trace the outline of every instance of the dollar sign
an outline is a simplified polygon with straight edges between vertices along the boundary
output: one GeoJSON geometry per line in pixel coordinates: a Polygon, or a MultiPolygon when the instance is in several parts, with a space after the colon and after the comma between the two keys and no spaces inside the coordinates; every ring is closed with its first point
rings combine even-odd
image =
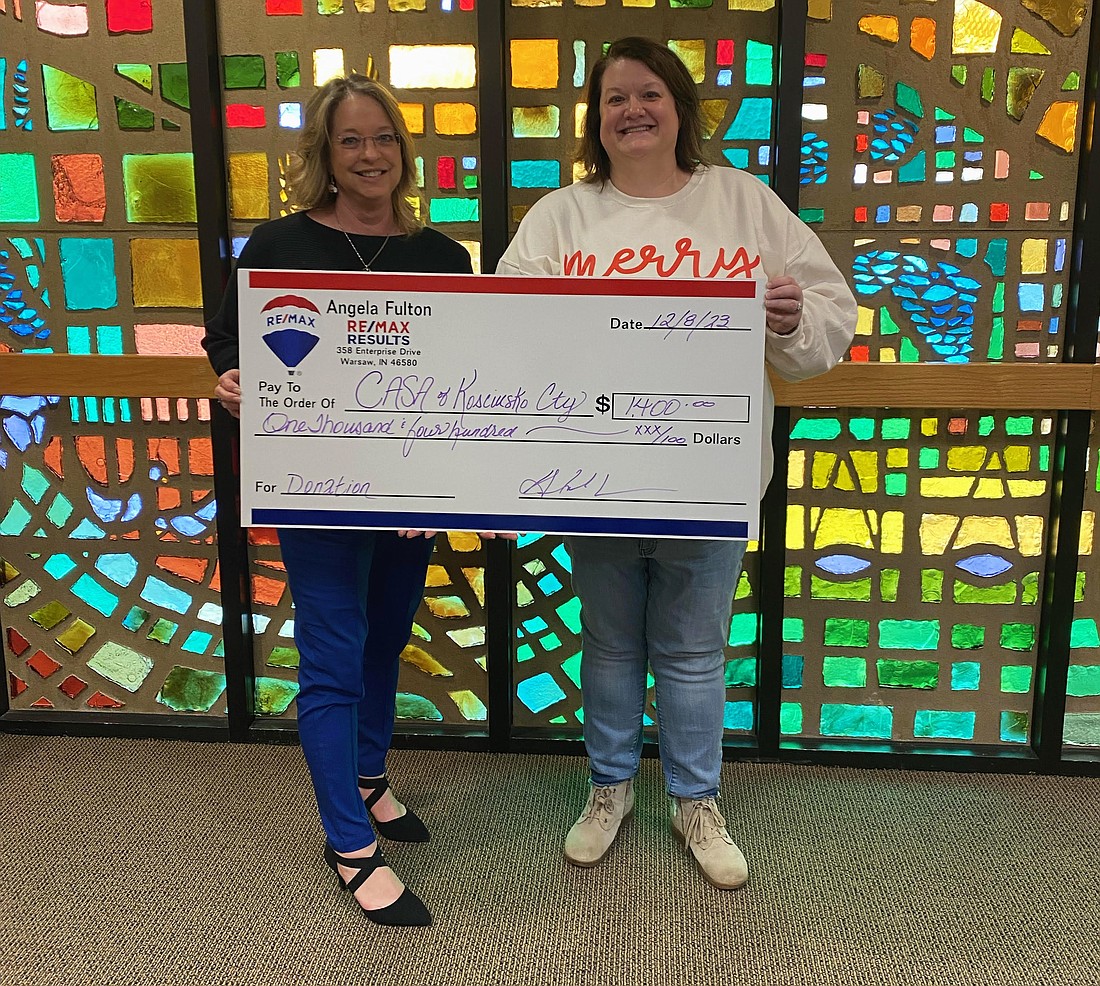
{"type": "Polygon", "coordinates": [[[605,413],[610,409],[611,405],[609,398],[605,395],[600,395],[596,401],[597,410],[601,413],[605,413]]]}

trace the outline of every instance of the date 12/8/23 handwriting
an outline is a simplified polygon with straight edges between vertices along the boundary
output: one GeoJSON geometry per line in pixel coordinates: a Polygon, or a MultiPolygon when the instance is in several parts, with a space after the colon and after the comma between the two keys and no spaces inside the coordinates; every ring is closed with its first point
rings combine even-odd
{"type": "Polygon", "coordinates": [[[615,317],[610,317],[609,328],[614,331],[629,330],[665,330],[665,339],[675,332],[685,332],[684,341],[689,341],[696,330],[726,331],[748,331],[747,327],[731,325],[729,313],[709,310],[704,312],[690,310],[665,312],[654,316],[651,321],[644,319],[626,319],[615,317]]]}
{"type": "Polygon", "coordinates": [[[518,491],[520,498],[594,498],[622,499],[625,495],[646,493],[667,494],[678,492],[674,489],[649,487],[620,489],[608,488],[611,483],[611,473],[578,469],[571,474],[568,469],[563,470],[556,467],[549,470],[541,477],[524,479],[519,484],[518,491]]]}

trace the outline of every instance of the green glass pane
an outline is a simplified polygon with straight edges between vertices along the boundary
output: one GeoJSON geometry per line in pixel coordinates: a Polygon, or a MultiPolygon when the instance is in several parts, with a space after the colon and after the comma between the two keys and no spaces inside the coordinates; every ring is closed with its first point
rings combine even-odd
{"type": "Polygon", "coordinates": [[[825,645],[831,647],[868,647],[870,634],[870,620],[843,618],[827,618],[825,622],[824,637],[825,645]]]}
{"type": "Polygon", "coordinates": [[[276,65],[276,80],[279,88],[295,88],[300,87],[301,81],[298,51],[281,51],[275,53],[276,65]]]}
{"type": "Polygon", "coordinates": [[[183,109],[189,109],[189,87],[186,63],[161,63],[158,68],[161,95],[163,99],[183,109]]]}
{"type": "Polygon", "coordinates": [[[262,89],[266,87],[266,69],[263,55],[224,55],[223,60],[223,67],[226,90],[251,89],[262,89]]]}
{"type": "Polygon", "coordinates": [[[1033,668],[1028,665],[1010,665],[1001,667],[1000,690],[1005,693],[1026,693],[1030,691],[1031,687],[1033,668]]]}
{"type": "Polygon", "coordinates": [[[933,689],[938,686],[940,666],[938,662],[928,661],[902,661],[881,659],[876,662],[880,687],[899,688],[933,689]]]}
{"type": "Polygon", "coordinates": [[[153,130],[155,126],[155,115],[152,111],[131,102],[115,97],[115,102],[117,121],[119,128],[125,130],[153,130]]]}
{"type": "Polygon", "coordinates": [[[967,624],[956,624],[952,626],[951,643],[953,648],[967,650],[981,648],[984,644],[985,628],[979,625],[967,624]]]}
{"type": "Polygon", "coordinates": [[[52,131],[99,130],[99,120],[96,99],[96,87],[89,82],[49,65],[42,65],[44,96],[45,94],[47,126],[52,131]]]}
{"type": "Polygon", "coordinates": [[[849,687],[862,688],[866,686],[867,680],[867,674],[866,659],[858,657],[827,657],[823,658],[822,666],[823,682],[827,687],[849,687]]]}

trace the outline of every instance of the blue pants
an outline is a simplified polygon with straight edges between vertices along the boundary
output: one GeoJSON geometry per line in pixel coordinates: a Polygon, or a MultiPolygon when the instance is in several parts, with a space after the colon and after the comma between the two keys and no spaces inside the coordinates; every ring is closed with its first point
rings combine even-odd
{"type": "Polygon", "coordinates": [[[280,529],[279,538],[295,608],[295,639],[300,655],[298,709],[299,733],[327,839],[338,853],[348,853],[373,844],[375,836],[357,784],[358,776],[383,775],[393,730],[400,653],[409,640],[411,625],[422,597],[433,541],[425,538],[405,539],[392,532],[342,530],[280,529]]]}
{"type": "Polygon", "coordinates": [[[636,776],[642,748],[648,665],[654,677],[660,754],[669,793],[675,797],[702,798],[717,795],[721,763],[725,700],[724,647],[728,638],[731,604],[746,543],[733,541],[575,537],[566,540],[573,561],[572,584],[581,602],[583,653],[580,674],[585,713],[584,734],[594,786],[613,785],[636,776]]]}

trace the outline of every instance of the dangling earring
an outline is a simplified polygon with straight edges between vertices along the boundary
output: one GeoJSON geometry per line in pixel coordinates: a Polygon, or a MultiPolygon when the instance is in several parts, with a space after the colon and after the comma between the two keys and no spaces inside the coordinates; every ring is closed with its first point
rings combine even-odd
{"type": "Polygon", "coordinates": [[[328,191],[334,195],[338,194],[338,188],[336,184],[333,176],[331,176],[328,185],[328,191]]]}

